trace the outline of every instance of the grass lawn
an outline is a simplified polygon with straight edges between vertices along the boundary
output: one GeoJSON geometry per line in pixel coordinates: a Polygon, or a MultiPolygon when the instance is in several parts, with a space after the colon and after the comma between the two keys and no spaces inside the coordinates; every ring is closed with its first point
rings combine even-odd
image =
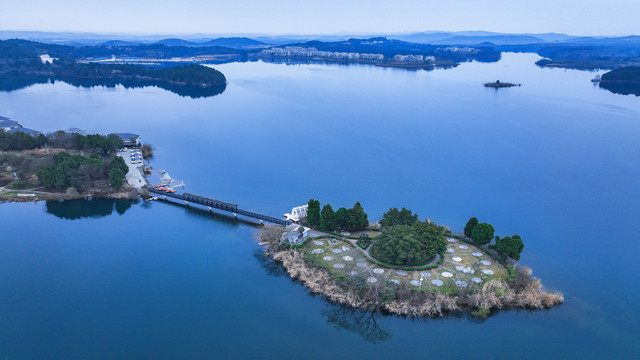
{"type": "Polygon", "coordinates": [[[351,278],[359,277],[373,281],[383,281],[390,286],[398,286],[398,284],[403,283],[415,290],[448,292],[478,289],[486,282],[492,279],[505,280],[508,275],[508,271],[487,253],[472,245],[464,243],[455,239],[449,238],[444,262],[435,269],[424,271],[404,271],[381,268],[369,262],[358,247],[353,247],[341,240],[325,238],[316,240],[309,240],[298,250],[328,269],[332,275],[351,278]],[[437,286],[433,284],[431,280],[442,280],[443,286],[437,286]],[[474,283],[473,278],[481,279],[481,283],[474,283]],[[485,265],[480,261],[489,261],[491,265],[485,265]],[[482,271],[493,272],[493,274],[487,274],[482,271]],[[464,282],[456,285],[456,281],[464,282]]]}

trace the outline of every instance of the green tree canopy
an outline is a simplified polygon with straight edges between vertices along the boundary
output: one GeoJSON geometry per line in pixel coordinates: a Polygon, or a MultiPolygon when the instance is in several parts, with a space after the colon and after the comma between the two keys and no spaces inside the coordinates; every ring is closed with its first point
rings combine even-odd
{"type": "Polygon", "coordinates": [[[523,251],[524,245],[520,236],[518,235],[513,235],[512,237],[508,236],[502,238],[496,237],[496,243],[495,248],[498,253],[503,259],[510,258],[515,260],[519,260],[521,252],[523,251]]]}
{"type": "Polygon", "coordinates": [[[320,215],[319,228],[326,231],[335,229],[335,213],[333,209],[330,204],[325,204],[322,208],[320,215]]]}
{"type": "Polygon", "coordinates": [[[53,156],[53,165],[41,168],[37,173],[38,179],[45,187],[63,189],[72,186],[79,188],[84,186],[86,181],[102,177],[103,162],[99,159],[94,157],[86,157],[79,155],[72,155],[66,152],[61,152],[53,156]]]}
{"type": "Polygon", "coordinates": [[[424,263],[433,257],[436,253],[444,251],[446,247],[446,242],[444,234],[444,228],[433,223],[421,222],[411,225],[399,225],[388,227],[384,227],[377,239],[372,250],[376,256],[392,264],[410,266],[424,263]]]}
{"type": "Polygon", "coordinates": [[[320,204],[318,200],[311,199],[308,204],[307,219],[311,226],[316,226],[320,229],[325,231],[332,230],[338,230],[357,231],[366,229],[369,225],[368,216],[358,201],[352,208],[347,209],[343,207],[334,212],[330,204],[327,204],[322,207],[322,211],[319,210],[320,204]],[[316,215],[318,219],[316,224],[316,215]]]}
{"type": "Polygon", "coordinates": [[[129,172],[129,168],[125,161],[122,157],[118,156],[117,156],[112,160],[111,165],[111,169],[117,168],[118,169],[125,175],[129,172]]]}
{"type": "Polygon", "coordinates": [[[467,238],[471,238],[473,229],[479,222],[479,220],[475,217],[471,217],[466,224],[464,228],[464,234],[467,238]]]}
{"type": "Polygon", "coordinates": [[[116,168],[112,168],[109,175],[109,182],[111,186],[115,188],[119,188],[122,186],[123,182],[124,175],[122,171],[120,169],[116,168]]]}
{"type": "Polygon", "coordinates": [[[494,229],[491,224],[483,223],[478,223],[473,229],[471,235],[472,240],[477,244],[481,245],[485,245],[489,243],[493,239],[494,235],[494,229]]]}
{"type": "Polygon", "coordinates": [[[398,210],[398,208],[390,208],[387,212],[383,214],[383,218],[380,222],[381,227],[388,227],[400,225],[412,225],[418,222],[418,215],[412,213],[412,211],[407,209],[403,207],[402,210],[398,210]]]}
{"type": "Polygon", "coordinates": [[[307,220],[310,226],[314,227],[319,225],[320,221],[320,201],[313,199],[308,200],[307,220]]]}
{"type": "Polygon", "coordinates": [[[369,227],[369,223],[368,216],[359,202],[356,202],[352,209],[353,213],[354,223],[350,230],[352,231],[363,230],[369,227]]]}

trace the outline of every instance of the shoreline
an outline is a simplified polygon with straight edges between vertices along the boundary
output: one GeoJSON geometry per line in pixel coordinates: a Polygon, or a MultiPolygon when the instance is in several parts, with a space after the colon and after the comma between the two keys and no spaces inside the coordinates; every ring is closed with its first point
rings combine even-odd
{"type": "Polygon", "coordinates": [[[484,318],[489,316],[492,310],[519,309],[547,309],[560,304],[565,300],[562,294],[545,291],[539,279],[531,277],[532,270],[523,266],[516,266],[517,278],[510,282],[499,280],[490,280],[478,291],[459,294],[447,294],[443,292],[412,291],[401,286],[394,290],[396,299],[383,301],[376,297],[380,291],[380,287],[370,286],[363,292],[347,289],[322,268],[309,266],[302,253],[296,250],[283,250],[281,251],[264,251],[266,256],[281,264],[291,279],[299,281],[312,293],[324,296],[327,300],[363,310],[382,310],[391,314],[414,317],[439,317],[456,312],[470,312],[474,317],[484,318]]]}
{"type": "Polygon", "coordinates": [[[54,201],[79,200],[92,198],[95,199],[112,199],[135,200],[142,196],[142,194],[134,189],[128,189],[124,191],[120,191],[106,194],[102,193],[95,194],[91,193],[87,193],[72,195],[64,193],[38,192],[27,190],[22,190],[6,189],[5,192],[15,192],[15,195],[5,195],[4,191],[0,192],[0,203],[23,202],[54,201]],[[25,194],[21,196],[18,194],[25,194]],[[31,196],[32,193],[35,196],[31,196]]]}

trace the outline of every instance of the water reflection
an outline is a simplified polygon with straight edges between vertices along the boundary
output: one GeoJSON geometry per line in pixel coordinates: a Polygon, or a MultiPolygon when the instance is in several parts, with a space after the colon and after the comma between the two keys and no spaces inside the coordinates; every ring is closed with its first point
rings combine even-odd
{"type": "MultiPolygon", "coordinates": [[[[432,71],[435,69],[452,69],[460,64],[453,64],[445,66],[427,67],[407,67],[385,66],[378,66],[372,63],[366,63],[342,61],[327,61],[316,59],[298,59],[276,58],[260,58],[259,60],[265,63],[274,64],[280,64],[288,66],[293,65],[337,65],[349,67],[350,66],[363,66],[382,67],[395,70],[406,71],[432,71]]],[[[254,62],[258,60],[250,60],[254,62]]]]}
{"type": "Polygon", "coordinates": [[[278,277],[286,275],[286,271],[282,265],[271,258],[267,256],[265,256],[263,248],[257,248],[253,253],[254,258],[256,259],[258,263],[262,268],[266,270],[267,274],[271,276],[278,277]]]}
{"type": "Polygon", "coordinates": [[[338,330],[344,330],[358,334],[365,340],[373,344],[390,340],[392,336],[390,332],[379,325],[377,320],[382,314],[378,311],[366,311],[353,308],[340,304],[332,303],[328,303],[327,308],[322,311],[322,315],[326,317],[328,323],[338,330]]]}
{"type": "Polygon", "coordinates": [[[73,220],[88,218],[96,218],[108,216],[112,214],[114,210],[121,216],[138,201],[114,199],[82,199],[80,200],[52,201],[47,201],[45,205],[46,212],[62,219],[73,220]]]}
{"type": "Polygon", "coordinates": [[[608,83],[600,83],[600,87],[608,90],[613,93],[623,95],[631,95],[640,96],[640,84],[608,83]]]}
{"type": "Polygon", "coordinates": [[[104,79],[82,79],[57,76],[53,77],[38,75],[8,75],[0,78],[0,91],[12,91],[21,89],[36,84],[44,84],[59,81],[78,87],[88,88],[95,87],[102,87],[112,88],[120,85],[127,89],[132,88],[139,88],[151,86],[155,86],[184,97],[197,98],[210,97],[218,95],[225,91],[227,85],[212,86],[208,87],[170,84],[166,83],[146,80],[126,80],[104,79]]]}

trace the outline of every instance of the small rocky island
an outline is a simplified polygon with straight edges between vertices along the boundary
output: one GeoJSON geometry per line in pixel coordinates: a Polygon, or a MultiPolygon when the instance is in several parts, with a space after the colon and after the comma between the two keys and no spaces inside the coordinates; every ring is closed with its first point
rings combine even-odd
{"type": "Polygon", "coordinates": [[[470,313],[473,317],[485,318],[497,310],[515,308],[540,309],[553,307],[565,301],[562,294],[545,291],[539,279],[533,278],[531,268],[517,264],[524,246],[520,236],[494,236],[494,227],[471,217],[464,229],[464,233],[454,234],[449,228],[437,224],[428,219],[422,221],[411,210],[391,208],[379,223],[370,224],[367,216],[359,202],[349,209],[341,208],[336,211],[328,204],[321,208],[319,201],[311,199],[306,207],[306,216],[289,227],[266,227],[261,234],[261,240],[268,245],[265,255],[282,264],[290,276],[304,284],[311,292],[321,294],[331,301],[370,311],[380,310],[405,316],[428,317],[442,316],[448,313],[470,313]]]}
{"type": "Polygon", "coordinates": [[[519,87],[522,85],[508,82],[502,82],[499,80],[494,81],[496,82],[489,82],[482,84],[486,87],[493,88],[502,88],[515,87],[519,87]]]}

